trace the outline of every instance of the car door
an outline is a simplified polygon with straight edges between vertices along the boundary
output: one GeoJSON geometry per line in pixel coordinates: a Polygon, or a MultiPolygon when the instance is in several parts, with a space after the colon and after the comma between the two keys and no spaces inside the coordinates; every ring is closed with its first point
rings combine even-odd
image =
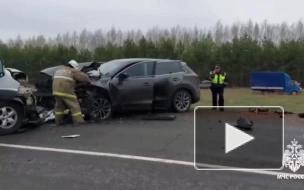
{"type": "Polygon", "coordinates": [[[145,61],[147,62],[142,62],[132,65],[121,72],[116,76],[112,79],[111,83],[112,89],[116,91],[115,94],[117,94],[116,99],[120,102],[119,104],[125,109],[150,109],[153,101],[154,78],[153,73],[154,66],[154,62],[150,61],[145,61]],[[118,76],[122,73],[127,74],[127,78],[120,81],[118,76]]]}
{"type": "Polygon", "coordinates": [[[175,90],[182,81],[184,72],[180,61],[176,60],[163,60],[165,61],[160,61],[156,63],[155,74],[154,90],[154,94],[155,104],[161,106],[168,106],[170,105],[172,96],[175,91],[175,90]]]}

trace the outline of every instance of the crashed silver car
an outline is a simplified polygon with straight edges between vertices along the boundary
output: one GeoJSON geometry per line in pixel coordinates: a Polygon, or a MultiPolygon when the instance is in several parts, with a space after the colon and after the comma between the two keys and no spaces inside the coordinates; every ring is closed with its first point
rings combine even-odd
{"type": "Polygon", "coordinates": [[[37,106],[37,101],[33,93],[33,89],[27,85],[28,80],[28,76],[23,72],[16,69],[4,67],[4,62],[0,59],[0,135],[5,135],[13,133],[17,131],[23,124],[32,123],[38,124],[44,122],[48,116],[49,116],[50,112],[44,108],[37,106]]]}

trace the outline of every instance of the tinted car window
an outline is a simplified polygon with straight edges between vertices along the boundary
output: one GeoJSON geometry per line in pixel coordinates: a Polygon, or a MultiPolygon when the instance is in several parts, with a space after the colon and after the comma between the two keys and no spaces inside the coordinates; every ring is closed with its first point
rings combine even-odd
{"type": "Polygon", "coordinates": [[[161,62],[157,63],[156,68],[156,72],[155,70],[156,75],[169,74],[171,73],[184,72],[181,66],[180,62],[176,62],[178,61],[174,62],[161,62]]]}
{"type": "Polygon", "coordinates": [[[150,76],[152,75],[153,67],[153,62],[146,62],[144,63],[139,63],[132,66],[127,69],[124,73],[126,73],[130,76],[128,77],[135,77],[150,76]]]}

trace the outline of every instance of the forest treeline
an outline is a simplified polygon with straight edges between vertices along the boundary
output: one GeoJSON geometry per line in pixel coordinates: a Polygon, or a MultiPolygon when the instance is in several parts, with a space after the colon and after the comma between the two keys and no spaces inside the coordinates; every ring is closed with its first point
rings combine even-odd
{"type": "Polygon", "coordinates": [[[249,86],[250,80],[250,75],[252,71],[284,71],[291,75],[292,78],[300,82],[304,82],[304,25],[302,20],[290,25],[286,23],[276,24],[271,24],[266,21],[260,24],[252,22],[250,19],[247,23],[237,22],[230,26],[224,25],[220,22],[216,23],[214,28],[209,30],[196,28],[184,28],[179,26],[169,29],[162,29],[155,27],[145,33],[139,30],[123,31],[113,28],[108,31],[98,30],[94,32],[84,30],[79,33],[75,32],[62,34],[58,34],[56,38],[47,38],[41,35],[32,37],[28,39],[23,39],[19,35],[15,39],[11,39],[6,43],[0,40],[0,58],[4,60],[6,67],[11,67],[19,69],[29,74],[32,79],[37,79],[40,70],[48,67],[62,64],[71,59],[75,59],[79,62],[85,62],[94,60],[103,62],[120,58],[132,58],[143,57],[173,59],[179,59],[185,61],[196,73],[200,75],[202,80],[214,66],[220,63],[229,76],[231,85],[236,86],[249,86]]]}

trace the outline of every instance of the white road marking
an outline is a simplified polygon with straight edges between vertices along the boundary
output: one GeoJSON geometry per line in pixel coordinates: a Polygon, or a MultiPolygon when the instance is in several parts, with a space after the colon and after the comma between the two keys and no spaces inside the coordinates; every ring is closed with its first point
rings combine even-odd
{"type": "MultiPolygon", "coordinates": [[[[32,146],[20,145],[10,144],[0,143],[0,147],[14,148],[31,150],[44,151],[75,154],[83,155],[100,156],[105,157],[120,158],[134,160],[147,161],[161,163],[172,164],[188,166],[192,166],[193,168],[194,163],[192,162],[183,161],[166,159],[159,158],[147,157],[131,155],[120,154],[110,153],[97,152],[87,151],[76,150],[64,149],[53,148],[41,147],[32,146]]],[[[243,172],[247,173],[258,174],[276,176],[281,174],[282,175],[289,175],[292,173],[288,173],[269,171],[265,171],[243,170],[228,170],[231,171],[243,172]]],[[[212,168],[227,168],[227,166],[214,165],[199,163],[201,164],[196,164],[201,167],[212,168]]]]}

